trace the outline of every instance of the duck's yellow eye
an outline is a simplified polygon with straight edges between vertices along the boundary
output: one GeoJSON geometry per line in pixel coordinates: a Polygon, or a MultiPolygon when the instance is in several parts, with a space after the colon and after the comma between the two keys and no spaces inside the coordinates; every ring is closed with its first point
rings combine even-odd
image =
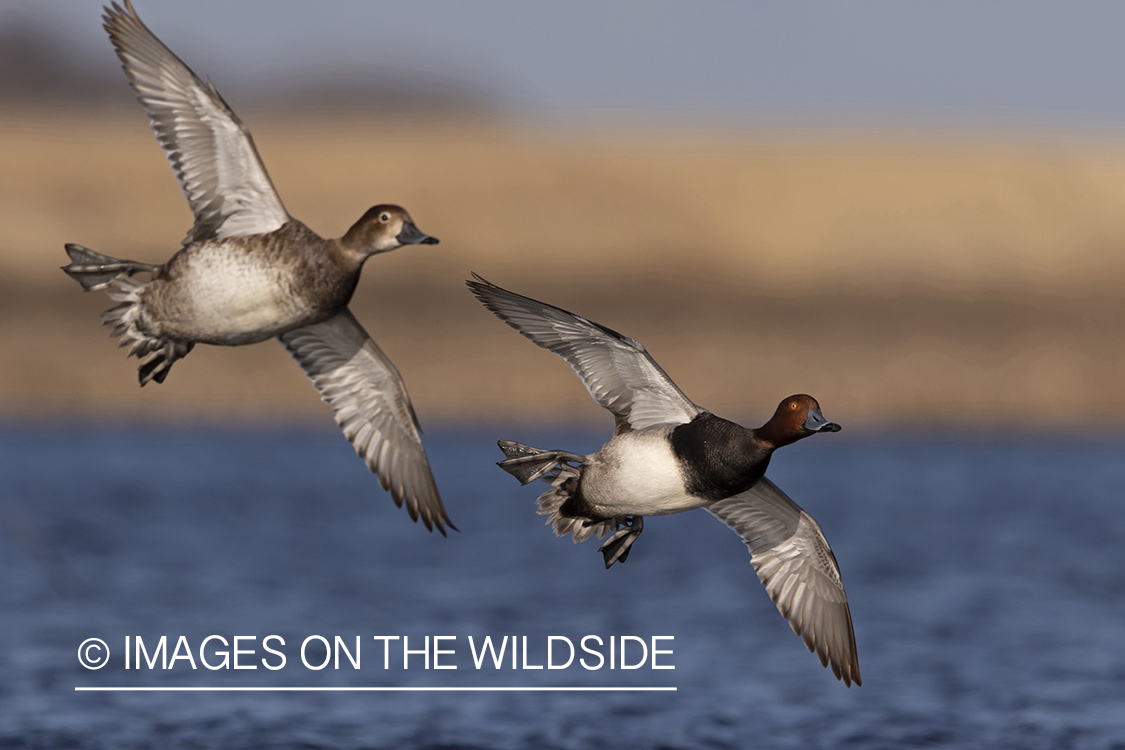
{"type": "Polygon", "coordinates": [[[381,222],[386,223],[390,221],[390,214],[386,212],[383,212],[379,217],[381,222]]]}
{"type": "Polygon", "coordinates": [[[789,404],[791,410],[795,410],[799,407],[798,406],[797,402],[790,402],[790,406],[789,404]]]}

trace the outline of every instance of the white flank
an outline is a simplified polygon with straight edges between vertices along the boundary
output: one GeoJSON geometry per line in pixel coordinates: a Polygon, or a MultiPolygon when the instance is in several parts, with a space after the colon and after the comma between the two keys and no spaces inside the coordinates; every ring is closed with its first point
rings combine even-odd
{"type": "Polygon", "coordinates": [[[592,465],[587,468],[583,478],[583,489],[585,497],[608,515],[659,515],[675,513],[701,507],[702,501],[686,494],[683,477],[667,437],[671,425],[622,434],[614,438],[594,455],[592,465]]]}

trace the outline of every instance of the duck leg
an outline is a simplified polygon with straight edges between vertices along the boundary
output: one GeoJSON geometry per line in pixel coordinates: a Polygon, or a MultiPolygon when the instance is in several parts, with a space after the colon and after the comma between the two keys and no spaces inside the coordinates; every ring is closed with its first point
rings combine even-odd
{"type": "Polygon", "coordinates": [[[607,570],[616,562],[624,563],[627,559],[630,549],[643,530],[643,516],[633,516],[623,519],[625,527],[618,530],[608,539],[603,543],[599,550],[603,555],[607,570]]]}
{"type": "Polygon", "coordinates": [[[498,462],[498,466],[514,476],[524,485],[541,478],[548,481],[557,477],[556,469],[565,463],[580,465],[584,463],[586,457],[564,451],[539,449],[513,441],[499,440],[498,445],[508,458],[504,461],[498,462]]]}

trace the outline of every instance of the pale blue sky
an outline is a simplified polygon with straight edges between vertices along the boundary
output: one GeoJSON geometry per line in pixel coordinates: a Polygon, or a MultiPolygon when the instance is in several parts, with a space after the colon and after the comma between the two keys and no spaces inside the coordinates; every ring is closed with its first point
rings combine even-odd
{"type": "MultiPolygon", "coordinates": [[[[225,93],[237,94],[255,87],[283,87],[295,77],[311,81],[343,69],[357,75],[410,74],[441,85],[472,87],[510,108],[547,119],[652,118],[698,120],[850,120],[1111,128],[1125,125],[1125,2],[986,2],[875,0],[868,2],[680,2],[676,0],[574,0],[556,3],[436,0],[402,2],[262,0],[137,0],[137,9],[148,25],[201,75],[210,75],[225,93]]],[[[74,0],[0,0],[0,25],[24,20],[53,30],[77,58],[115,70],[117,66],[99,22],[100,3],[74,0]]]]}

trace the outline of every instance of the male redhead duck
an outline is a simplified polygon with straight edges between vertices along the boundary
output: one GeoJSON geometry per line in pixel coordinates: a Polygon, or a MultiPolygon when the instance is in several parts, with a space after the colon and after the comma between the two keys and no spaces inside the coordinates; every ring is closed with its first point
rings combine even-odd
{"type": "Polygon", "coordinates": [[[702,507],[739,534],[750,549],[755,570],[778,609],[810,650],[848,686],[861,684],[852,620],[837,562],[816,521],[764,476],[774,450],[817,433],[840,431],[840,426],[823,418],[818,402],[806,394],[783,399],[772,418],[760,428],[748,429],[717,416],[691,402],[637,341],[565,310],[506,290],[475,275],[468,287],[492,313],[539,346],[559,354],[572,367],[595,401],[615,415],[614,437],[590,455],[540,449],[510,441],[498,442],[508,459],[497,464],[525,484],[540,478],[553,487],[538,498],[538,508],[559,537],[571,533],[576,544],[592,535],[611,537],[600,547],[606,567],[625,560],[643,528],[643,516],[677,513],[702,507]]]}
{"type": "Polygon", "coordinates": [[[142,23],[128,0],[105,9],[104,23],[129,81],[145,109],[195,216],[196,221],[173,258],[159,266],[105,256],[73,243],[65,247],[72,262],[62,269],[88,290],[104,289],[118,305],[101,316],[133,357],[146,358],[139,368],[140,383],[163,382],[175,361],[187,355],[196,343],[239,346],[278,337],[334,410],[336,422],[395,502],[430,529],[452,526],[441,501],[421,440],[417,419],[400,374],[347,308],[367,258],[409,244],[436,244],[439,240],[420,232],[405,209],[390,204],[372,207],[339,239],[323,239],[287,213],[255,148],[249,131],[210,83],[204,83],[142,23]],[[150,275],[145,283],[134,276],[150,275]]]}

